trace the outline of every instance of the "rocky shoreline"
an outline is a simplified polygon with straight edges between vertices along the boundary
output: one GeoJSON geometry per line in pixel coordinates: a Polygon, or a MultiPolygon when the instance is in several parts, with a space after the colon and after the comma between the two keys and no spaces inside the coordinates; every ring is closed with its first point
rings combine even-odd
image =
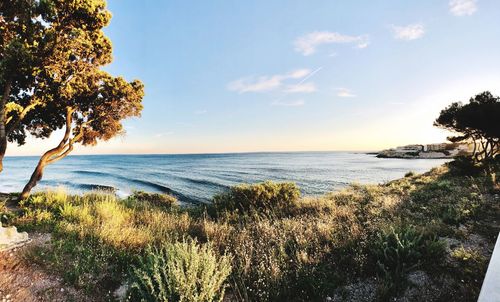
{"type": "Polygon", "coordinates": [[[441,143],[437,144],[432,144],[422,145],[418,144],[401,146],[394,148],[384,150],[375,153],[376,157],[381,158],[391,158],[414,159],[451,159],[457,156],[470,154],[470,148],[467,144],[447,143],[441,143]]]}
{"type": "Polygon", "coordinates": [[[424,152],[424,151],[416,153],[410,152],[406,153],[396,152],[389,150],[384,150],[374,154],[378,157],[376,158],[389,158],[412,159],[450,159],[454,158],[454,155],[449,154],[448,156],[447,154],[440,152],[424,152]]]}

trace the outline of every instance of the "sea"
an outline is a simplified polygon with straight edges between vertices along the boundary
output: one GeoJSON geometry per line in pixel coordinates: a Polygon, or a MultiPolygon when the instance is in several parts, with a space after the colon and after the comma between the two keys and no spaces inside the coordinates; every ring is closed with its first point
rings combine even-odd
{"type": "MultiPolygon", "coordinates": [[[[337,190],[347,186],[352,183],[369,184],[379,184],[403,177],[409,171],[420,173],[425,172],[448,161],[444,159],[396,159],[378,158],[373,154],[350,152],[275,152],[269,153],[194,154],[158,155],[92,155],[70,156],[54,164],[47,166],[43,178],[39,183],[35,190],[44,190],[48,188],[63,187],[71,193],[83,193],[88,191],[101,189],[112,190],[122,197],[129,195],[136,190],[173,194],[183,203],[209,202],[214,195],[226,191],[231,186],[243,183],[254,183],[270,180],[278,182],[296,182],[304,195],[318,195],[337,190]]],[[[4,162],[4,170],[0,175],[0,192],[20,192],[29,178],[39,157],[5,157],[4,162]]]]}

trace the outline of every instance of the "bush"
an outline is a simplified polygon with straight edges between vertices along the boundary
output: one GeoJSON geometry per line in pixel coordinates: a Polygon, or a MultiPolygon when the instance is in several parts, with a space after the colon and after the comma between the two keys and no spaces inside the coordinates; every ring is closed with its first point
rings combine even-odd
{"type": "Polygon", "coordinates": [[[461,176],[465,175],[466,176],[471,176],[478,175],[481,171],[481,167],[475,164],[473,160],[470,156],[457,156],[454,161],[450,162],[447,164],[449,168],[451,173],[454,175],[461,176]]]}
{"type": "Polygon", "coordinates": [[[411,226],[404,226],[397,228],[391,227],[389,230],[379,233],[372,249],[372,252],[376,259],[379,273],[384,280],[382,296],[392,295],[401,290],[405,283],[405,275],[411,271],[430,261],[437,261],[440,257],[444,255],[444,244],[435,238],[427,235],[411,226]]]}
{"type": "Polygon", "coordinates": [[[406,177],[413,177],[417,175],[414,171],[410,171],[408,172],[403,176],[406,177]]]}
{"type": "Polygon", "coordinates": [[[178,202],[176,198],[168,194],[150,193],[142,191],[134,191],[132,195],[131,195],[129,199],[134,200],[141,202],[148,202],[153,205],[166,208],[168,209],[177,204],[177,202],[178,202]]]}
{"type": "Polygon", "coordinates": [[[232,187],[229,192],[220,194],[214,197],[213,201],[215,208],[219,211],[239,212],[245,214],[253,213],[262,214],[269,216],[281,216],[295,206],[300,197],[300,191],[296,184],[292,183],[276,183],[269,181],[263,183],[248,185],[240,185],[232,187]]]}
{"type": "Polygon", "coordinates": [[[225,281],[231,272],[230,257],[226,255],[217,257],[208,244],[200,245],[195,241],[186,241],[166,245],[159,249],[148,248],[144,257],[140,259],[139,265],[133,268],[131,275],[131,287],[128,297],[130,301],[184,301],[189,302],[222,301],[225,290],[225,281]]]}
{"type": "Polygon", "coordinates": [[[486,270],[487,264],[487,258],[482,255],[479,250],[474,249],[470,248],[465,248],[462,246],[457,248],[451,252],[451,258],[458,262],[460,266],[460,272],[464,279],[471,280],[477,279],[477,276],[483,276],[486,270]]]}
{"type": "Polygon", "coordinates": [[[479,209],[481,199],[479,195],[470,194],[470,196],[465,196],[460,198],[456,203],[452,204],[448,204],[443,206],[441,217],[443,221],[449,224],[453,224],[457,225],[463,222],[468,218],[476,214],[478,207],[479,209]]]}
{"type": "Polygon", "coordinates": [[[68,201],[70,197],[64,188],[60,187],[55,190],[48,190],[44,192],[38,192],[31,195],[26,199],[20,202],[20,206],[24,208],[34,208],[46,210],[51,211],[57,210],[60,206],[64,204],[68,201]]]}

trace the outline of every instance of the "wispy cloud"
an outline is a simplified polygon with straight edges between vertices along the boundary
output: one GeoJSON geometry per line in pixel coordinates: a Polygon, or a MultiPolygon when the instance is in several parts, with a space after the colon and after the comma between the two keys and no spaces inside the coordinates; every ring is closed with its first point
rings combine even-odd
{"type": "Polygon", "coordinates": [[[316,31],[304,35],[297,38],[294,42],[294,46],[296,51],[306,56],[312,55],[320,45],[327,44],[339,43],[344,44],[355,44],[357,48],[366,48],[369,44],[369,40],[367,35],[352,36],[348,35],[341,34],[337,32],[321,31],[316,31]]]}
{"type": "Polygon", "coordinates": [[[350,89],[344,88],[337,88],[337,96],[340,97],[345,98],[349,98],[356,97],[356,95],[350,89]]]}
{"type": "Polygon", "coordinates": [[[284,81],[294,79],[303,79],[299,84],[303,83],[304,79],[310,78],[311,74],[315,71],[312,72],[308,69],[298,69],[285,74],[269,75],[262,76],[256,77],[248,77],[239,79],[229,83],[227,86],[228,89],[232,91],[237,91],[238,93],[255,92],[264,92],[274,90],[280,88],[284,85],[284,81]]]}
{"type": "Polygon", "coordinates": [[[477,0],[450,0],[449,3],[449,8],[451,13],[456,16],[465,16],[474,14],[477,10],[477,0]]]}
{"type": "Polygon", "coordinates": [[[412,24],[405,26],[400,26],[392,25],[391,28],[396,39],[409,41],[421,38],[424,34],[425,32],[425,28],[423,24],[417,23],[416,24],[412,24]]]}
{"type": "Polygon", "coordinates": [[[278,106],[295,107],[302,106],[305,104],[304,100],[297,100],[289,101],[277,100],[273,102],[270,104],[274,106],[278,106]]]}
{"type": "Polygon", "coordinates": [[[303,84],[288,85],[284,90],[284,92],[289,93],[311,93],[317,91],[317,89],[314,83],[301,83],[303,84]]]}

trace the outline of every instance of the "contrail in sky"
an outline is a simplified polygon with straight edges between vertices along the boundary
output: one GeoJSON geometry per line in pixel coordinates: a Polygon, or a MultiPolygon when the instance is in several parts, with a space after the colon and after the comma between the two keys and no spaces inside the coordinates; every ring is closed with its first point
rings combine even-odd
{"type": "MultiPolygon", "coordinates": [[[[296,85],[300,85],[311,78],[317,73],[324,68],[322,66],[320,67],[309,73],[309,74],[296,84],[296,85]]],[[[284,98],[285,98],[287,94],[288,96],[288,92],[285,91],[282,97],[279,98],[272,102],[272,104],[276,104],[280,103],[283,99],[284,98]]]]}
{"type": "Polygon", "coordinates": [[[323,69],[323,66],[320,67],[310,73],[297,84],[299,85],[303,83],[309,79],[322,69],[323,69]]]}

